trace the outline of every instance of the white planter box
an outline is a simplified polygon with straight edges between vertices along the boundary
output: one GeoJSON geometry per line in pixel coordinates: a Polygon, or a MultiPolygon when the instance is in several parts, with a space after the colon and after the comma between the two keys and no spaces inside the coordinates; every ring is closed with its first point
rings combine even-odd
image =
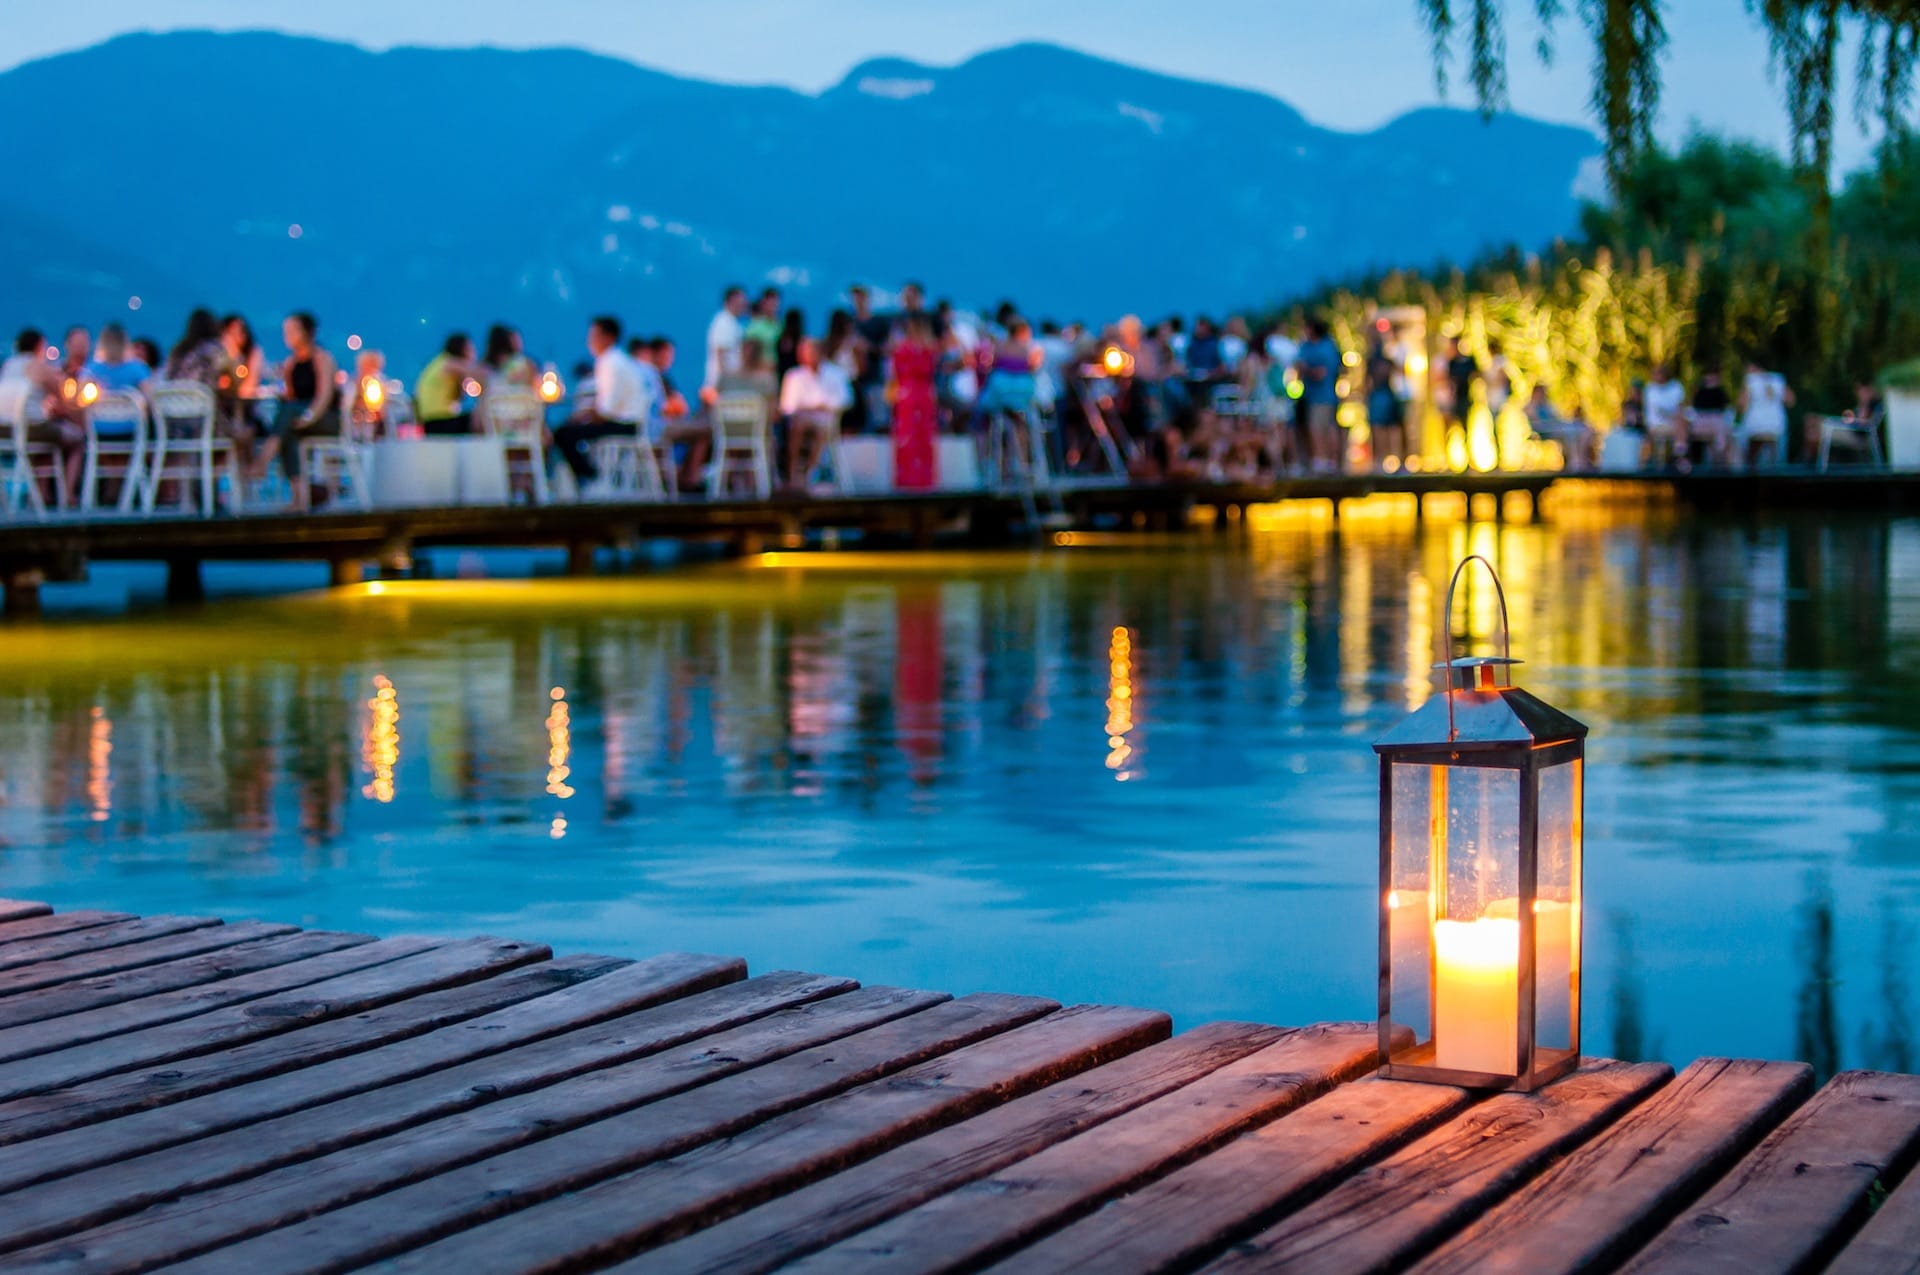
{"type": "Polygon", "coordinates": [[[1885,430],[1888,465],[1896,469],[1920,469],[1920,391],[1891,390],[1886,393],[1886,413],[1885,430]]]}

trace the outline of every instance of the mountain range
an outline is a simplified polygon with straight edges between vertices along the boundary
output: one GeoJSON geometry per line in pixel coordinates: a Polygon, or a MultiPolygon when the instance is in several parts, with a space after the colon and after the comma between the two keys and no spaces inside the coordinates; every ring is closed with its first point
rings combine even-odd
{"type": "Polygon", "coordinates": [[[933,294],[983,308],[1012,297],[1032,316],[1096,318],[1254,306],[1361,269],[1463,259],[1491,245],[1541,246],[1572,230],[1597,168],[1598,140],[1580,129],[1444,109],[1417,110],[1367,134],[1325,130],[1272,96],[1151,73],[1047,45],[1012,46],[945,68],[888,58],[864,63],[821,94],[689,80],[583,51],[399,48],[383,52],[279,33],[130,35],[0,73],[0,305],[0,324],[121,321],[169,341],[191,304],[246,311],[273,350],[279,313],[312,308],[335,351],[349,331],[389,350],[406,376],[452,328],[515,321],[538,357],[574,359],[586,317],[606,310],[694,345],[724,283],[779,284],[818,324],[850,281],[924,280],[933,294]]]}

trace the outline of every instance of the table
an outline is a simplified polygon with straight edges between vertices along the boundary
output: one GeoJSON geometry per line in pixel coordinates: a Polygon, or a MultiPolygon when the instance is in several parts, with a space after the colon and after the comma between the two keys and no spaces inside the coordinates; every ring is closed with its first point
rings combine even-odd
{"type": "MultiPolygon", "coordinates": [[[[852,494],[883,494],[893,492],[893,440],[886,436],[843,436],[840,441],[841,460],[847,467],[846,490],[852,494]]],[[[944,435],[936,439],[936,491],[973,491],[981,487],[978,452],[973,437],[944,435]]]]}
{"type": "Polygon", "coordinates": [[[492,436],[406,440],[386,439],[365,446],[364,453],[371,503],[377,508],[503,505],[511,501],[505,442],[492,436]]]}

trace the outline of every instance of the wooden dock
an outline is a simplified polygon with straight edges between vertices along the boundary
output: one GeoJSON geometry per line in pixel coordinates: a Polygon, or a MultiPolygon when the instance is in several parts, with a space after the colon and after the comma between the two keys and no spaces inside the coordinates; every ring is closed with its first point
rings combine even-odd
{"type": "Polygon", "coordinates": [[[169,596],[180,601],[201,597],[204,561],[316,561],[328,563],[335,584],[359,582],[370,564],[384,574],[406,575],[416,550],[450,546],[566,549],[571,571],[588,573],[600,548],[627,549],[652,540],[721,542],[738,552],[803,545],[829,532],[926,547],[945,534],[987,543],[1038,530],[1125,528],[1168,530],[1184,526],[1200,511],[1212,511],[1219,526],[1259,504],[1310,501],[1330,506],[1337,521],[1343,504],[1381,496],[1401,497],[1418,517],[1431,498],[1466,498],[1469,518],[1477,497],[1488,517],[1503,518],[1511,498],[1519,517],[1533,518],[1548,492],[1622,494],[1733,513],[1798,508],[1900,513],[1920,510],[1920,471],[1852,470],[1821,473],[1787,468],[1749,473],[1586,475],[1520,472],[1293,476],[1255,484],[1141,483],[1105,480],[1073,481],[1031,500],[1010,492],[958,491],[872,495],[787,495],[765,500],[576,503],[539,506],[468,506],[304,513],[273,511],[212,518],[95,516],[0,523],[0,589],[8,613],[34,613],[43,584],[84,580],[93,562],[130,560],[166,563],[169,596]]]}
{"type": "Polygon", "coordinates": [[[260,1273],[333,1272],[706,1272],[1587,1271],[1920,1271],[1920,1179],[1900,1181],[1920,1153],[1920,1077],[1850,1071],[1817,1091],[1804,1065],[1704,1060],[1684,1069],[1596,1060],[1538,1094],[1493,1096],[1371,1078],[1372,1027],[1211,1024],[1173,1035],[1166,1014],[999,994],[949,996],[787,971],[751,976],[740,960],[678,953],[632,963],[499,939],[389,939],[193,917],[149,918],[0,901],[0,1271],[260,1273]]]}

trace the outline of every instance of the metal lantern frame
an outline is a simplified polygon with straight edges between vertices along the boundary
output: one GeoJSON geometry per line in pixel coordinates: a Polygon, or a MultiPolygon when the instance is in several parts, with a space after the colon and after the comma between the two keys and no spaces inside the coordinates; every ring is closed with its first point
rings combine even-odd
{"type": "Polygon", "coordinates": [[[1431,699],[1374,744],[1380,759],[1379,1074],[1386,1078],[1452,1084],[1476,1089],[1532,1091],[1574,1070],[1580,1058],[1580,987],[1585,725],[1513,684],[1506,600],[1496,571],[1485,558],[1475,554],[1461,562],[1453,574],[1446,597],[1446,645],[1444,710],[1431,699]],[[1512,814],[1517,832],[1518,932],[1515,1056],[1511,1073],[1439,1066],[1440,969],[1435,922],[1448,914],[1448,789],[1452,773],[1490,769],[1517,773],[1519,800],[1512,814]],[[1409,1044],[1392,1022],[1395,765],[1430,767],[1432,788],[1428,796],[1426,938],[1428,991],[1427,1042],[1409,1044]],[[1537,920],[1542,773],[1556,766],[1571,766],[1566,835],[1571,856],[1568,913],[1568,1049],[1538,1047],[1537,920]],[[1463,574],[1477,562],[1491,575],[1499,602],[1502,638],[1500,657],[1453,657],[1453,598],[1463,574]]]}

